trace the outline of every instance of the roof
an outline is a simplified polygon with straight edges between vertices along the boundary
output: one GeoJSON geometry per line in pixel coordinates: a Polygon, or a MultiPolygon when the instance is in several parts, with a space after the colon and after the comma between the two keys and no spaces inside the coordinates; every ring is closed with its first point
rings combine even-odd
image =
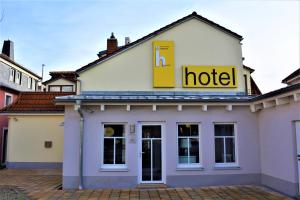
{"type": "Polygon", "coordinates": [[[253,73],[255,70],[254,69],[249,67],[245,65],[243,65],[243,68],[250,71],[250,73],[253,73]]]}
{"type": "Polygon", "coordinates": [[[129,48],[139,44],[168,30],[190,19],[197,19],[226,33],[240,40],[244,39],[243,38],[242,36],[218,24],[199,15],[195,12],[193,12],[193,13],[182,18],[157,30],[135,41],[121,47],[111,54],[107,55],[108,54],[104,55],[103,56],[104,52],[99,52],[101,57],[94,61],[82,67],[75,71],[78,73],[82,72],[97,64],[102,61],[112,57],[113,56],[119,53],[129,49],[129,48]]]}
{"type": "Polygon", "coordinates": [[[198,92],[167,92],[161,91],[157,92],[153,92],[147,91],[149,92],[136,91],[132,92],[118,91],[113,92],[86,92],[79,95],[75,95],[60,97],[56,98],[55,102],[60,102],[82,100],[85,102],[108,102],[112,103],[131,102],[136,102],[140,103],[149,102],[190,102],[188,103],[195,102],[246,102],[253,97],[244,95],[219,95],[211,93],[206,93],[206,94],[198,92]]]}
{"type": "Polygon", "coordinates": [[[273,97],[279,95],[289,92],[293,92],[292,91],[300,89],[300,83],[292,85],[282,88],[266,93],[262,95],[257,96],[251,99],[251,101],[263,100],[264,99],[273,97]]]}
{"type": "Polygon", "coordinates": [[[290,80],[296,78],[298,76],[300,76],[300,68],[299,68],[292,73],[282,80],[282,83],[286,83],[290,80]]]}
{"type": "Polygon", "coordinates": [[[149,103],[153,103],[157,102],[162,103],[183,103],[181,102],[190,103],[205,103],[209,102],[218,103],[248,103],[253,102],[267,98],[273,97],[285,93],[300,89],[300,83],[293,85],[289,86],[276,90],[270,92],[265,94],[256,96],[240,95],[236,94],[236,95],[229,94],[225,95],[215,94],[206,94],[198,92],[162,92],[164,91],[156,92],[141,92],[137,91],[131,92],[120,91],[110,92],[86,92],[79,95],[73,95],[58,97],[55,100],[55,102],[73,102],[77,100],[81,100],[84,102],[98,102],[121,103],[128,102],[143,103],[147,102],[149,103]]]}
{"type": "Polygon", "coordinates": [[[23,70],[31,74],[39,79],[43,79],[41,77],[32,71],[24,67],[8,57],[8,56],[2,53],[0,54],[0,58],[2,58],[7,61],[17,66],[23,70]]]}
{"type": "Polygon", "coordinates": [[[47,92],[21,92],[16,102],[0,110],[0,113],[63,113],[64,111],[64,106],[62,105],[55,105],[54,101],[55,97],[67,95],[72,95],[75,93],[47,92]]]}
{"type": "Polygon", "coordinates": [[[49,80],[43,82],[43,84],[47,84],[51,82],[55,81],[59,79],[65,79],[67,80],[75,83],[77,79],[78,76],[76,72],[74,71],[53,71],[49,72],[49,73],[51,77],[49,80]]]}

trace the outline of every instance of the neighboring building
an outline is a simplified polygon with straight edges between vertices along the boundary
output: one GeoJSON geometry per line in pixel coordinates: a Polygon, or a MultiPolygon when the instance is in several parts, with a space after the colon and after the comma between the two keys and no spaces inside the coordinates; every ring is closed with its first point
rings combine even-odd
{"type": "MultiPolygon", "coordinates": [[[[3,44],[2,52],[0,55],[0,109],[10,104],[17,99],[19,92],[24,91],[37,91],[37,84],[41,82],[41,77],[36,74],[28,69],[17,63],[14,59],[14,45],[12,41],[6,40],[3,44]]],[[[0,116],[0,165],[5,164],[6,154],[6,146],[8,122],[6,116],[0,116]]]]}
{"type": "Polygon", "coordinates": [[[288,76],[282,80],[282,83],[284,83],[288,85],[292,85],[295,84],[300,83],[300,68],[299,68],[296,70],[288,76]]]}
{"type": "Polygon", "coordinates": [[[124,46],[118,48],[116,39],[113,35],[108,39],[107,50],[95,61],[77,70],[79,92],[75,95],[56,98],[57,105],[65,105],[64,136],[63,188],[106,188],[135,187],[140,184],[162,183],[172,187],[195,187],[213,185],[252,184],[262,184],[289,195],[296,195],[298,191],[298,179],[295,134],[300,131],[300,83],[262,95],[251,77],[252,69],[243,65],[241,45],[243,37],[203,17],[193,13],[150,34],[124,46]]]}
{"type": "Polygon", "coordinates": [[[43,83],[47,92],[76,92],[76,85],[77,75],[75,71],[54,71],[49,73],[51,77],[50,79],[44,82],[43,83]]]}
{"type": "Polygon", "coordinates": [[[8,168],[62,168],[63,150],[63,144],[64,138],[63,134],[64,118],[64,106],[55,105],[53,100],[56,96],[69,95],[74,93],[54,92],[22,92],[15,103],[2,109],[1,113],[5,114],[9,119],[8,133],[7,156],[6,164],[8,168]]]}

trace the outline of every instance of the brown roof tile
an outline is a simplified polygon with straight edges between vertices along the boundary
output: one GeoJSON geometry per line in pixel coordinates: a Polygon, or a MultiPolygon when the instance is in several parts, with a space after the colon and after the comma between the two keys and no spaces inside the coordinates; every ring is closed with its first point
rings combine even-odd
{"type": "Polygon", "coordinates": [[[56,112],[63,113],[64,111],[64,106],[62,105],[55,105],[54,101],[55,97],[59,96],[63,96],[72,95],[76,93],[51,92],[21,92],[16,102],[0,110],[0,113],[58,113],[56,112]]]}

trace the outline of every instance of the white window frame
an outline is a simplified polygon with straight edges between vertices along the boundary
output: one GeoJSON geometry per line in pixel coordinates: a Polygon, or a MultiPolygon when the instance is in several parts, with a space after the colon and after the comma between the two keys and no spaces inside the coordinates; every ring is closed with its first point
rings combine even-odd
{"type": "Polygon", "coordinates": [[[15,73],[15,83],[19,85],[21,85],[21,81],[22,77],[21,78],[22,74],[20,71],[16,70],[15,73]]]}
{"type": "Polygon", "coordinates": [[[7,106],[12,104],[13,102],[13,95],[9,93],[5,93],[4,106],[7,106]],[[6,104],[7,96],[10,96],[11,98],[11,103],[10,104],[6,104]]]}
{"type": "Polygon", "coordinates": [[[36,90],[36,85],[37,81],[34,79],[32,79],[32,88],[35,92],[36,90]]]}
{"type": "MultiPolygon", "coordinates": [[[[176,125],[176,130],[177,134],[176,138],[176,142],[177,148],[176,146],[177,167],[178,169],[183,168],[202,168],[202,145],[201,128],[201,123],[199,122],[177,122],[176,125]],[[199,163],[179,163],[179,138],[197,138],[199,141],[199,145],[199,163]],[[185,125],[187,124],[194,125],[198,125],[198,136],[179,136],[178,127],[180,125],[185,125]]],[[[188,140],[189,142],[189,139],[188,140]]],[[[188,144],[189,146],[189,143],[188,144]]],[[[188,153],[189,155],[189,152],[188,153]]]]}
{"type": "Polygon", "coordinates": [[[118,169],[122,170],[123,169],[127,169],[127,160],[128,156],[127,155],[127,150],[128,146],[127,141],[126,135],[127,137],[127,125],[126,123],[110,122],[104,122],[106,123],[102,123],[101,141],[100,143],[101,147],[101,169],[114,169],[118,170],[118,169]],[[114,161],[115,159],[115,139],[118,138],[124,138],[125,142],[125,164],[104,164],[104,139],[110,137],[105,137],[104,135],[105,131],[104,126],[106,125],[123,125],[124,129],[124,136],[122,137],[114,137],[114,161]]]}
{"type": "Polygon", "coordinates": [[[15,69],[11,67],[9,71],[9,81],[11,82],[15,82],[16,69],[15,69]]]}
{"type": "Polygon", "coordinates": [[[28,89],[32,89],[32,82],[33,78],[29,76],[28,75],[27,84],[28,89]]]}
{"type": "MultiPolygon", "coordinates": [[[[238,142],[237,135],[238,137],[237,130],[237,123],[235,122],[216,122],[213,124],[213,128],[214,144],[214,159],[215,167],[239,167],[238,156],[238,145],[237,140],[238,142]],[[216,163],[215,152],[215,138],[234,138],[235,158],[235,162],[226,162],[226,160],[222,163],[216,163]],[[233,136],[215,136],[215,125],[233,125],[234,127],[234,131],[233,136]]],[[[226,158],[226,144],[224,141],[224,158],[226,158]]]]}

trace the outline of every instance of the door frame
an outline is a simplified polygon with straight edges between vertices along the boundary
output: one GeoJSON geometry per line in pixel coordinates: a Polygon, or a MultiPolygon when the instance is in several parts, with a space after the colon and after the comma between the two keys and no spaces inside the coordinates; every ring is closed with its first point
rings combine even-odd
{"type": "Polygon", "coordinates": [[[299,160],[298,151],[300,150],[298,150],[300,147],[298,147],[299,142],[300,143],[299,139],[300,139],[297,135],[299,134],[300,137],[300,120],[295,120],[294,123],[295,131],[296,151],[296,166],[298,174],[298,192],[300,195],[300,167],[298,163],[299,163],[298,158],[299,160]],[[296,127],[299,126],[299,129],[296,127]],[[299,133],[297,132],[298,130],[299,132],[299,133]]]}
{"type": "Polygon", "coordinates": [[[1,151],[2,149],[1,154],[2,154],[1,156],[0,165],[6,164],[7,157],[7,153],[8,139],[8,127],[3,127],[2,130],[2,140],[1,151]],[[5,162],[2,162],[4,153],[4,142],[5,142],[4,140],[5,130],[7,131],[6,136],[6,144],[5,155],[6,153],[5,158],[6,158],[5,162]]]}
{"type": "Polygon", "coordinates": [[[149,183],[150,184],[157,183],[161,183],[165,184],[166,182],[166,144],[165,140],[166,136],[165,127],[165,123],[163,122],[139,122],[138,125],[138,129],[137,133],[138,137],[138,156],[138,184],[145,184],[149,183]],[[161,160],[162,165],[162,180],[160,181],[142,181],[142,126],[145,125],[157,125],[161,126],[161,149],[162,157],[161,155],[162,161],[161,160]]]}

